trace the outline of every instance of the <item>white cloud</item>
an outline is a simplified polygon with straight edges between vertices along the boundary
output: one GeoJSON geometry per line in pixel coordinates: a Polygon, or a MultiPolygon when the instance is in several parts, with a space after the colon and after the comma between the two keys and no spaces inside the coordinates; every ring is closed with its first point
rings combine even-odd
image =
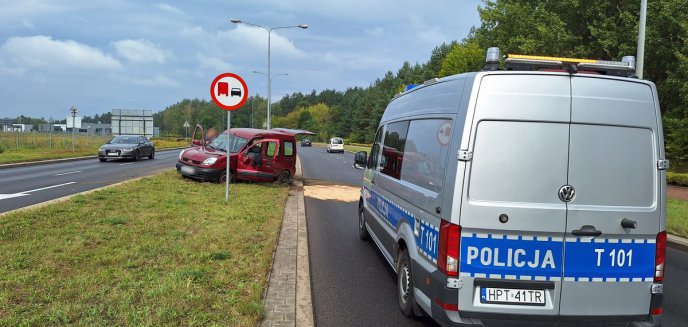
{"type": "Polygon", "coordinates": [[[213,57],[205,56],[199,53],[198,52],[196,56],[199,62],[201,68],[208,69],[216,71],[231,71],[235,69],[235,66],[227,62],[222,59],[217,57],[213,57]]]}
{"type": "Polygon", "coordinates": [[[178,82],[170,78],[160,75],[150,78],[133,78],[128,80],[132,83],[136,85],[150,87],[177,87],[181,85],[178,82]]]}
{"type": "Polygon", "coordinates": [[[157,3],[159,4],[154,4],[153,7],[154,7],[163,11],[164,11],[175,14],[183,14],[183,12],[179,9],[171,5],[164,3],[157,3]]]}
{"type": "MultiPolygon", "coordinates": [[[[243,25],[237,25],[236,28],[228,30],[222,30],[215,33],[209,33],[202,28],[197,26],[193,27],[184,27],[181,34],[204,47],[208,47],[218,49],[226,49],[229,45],[232,49],[231,54],[235,57],[240,56],[253,57],[266,55],[267,47],[267,32],[265,29],[243,25]]],[[[271,51],[279,56],[289,58],[304,58],[306,55],[304,51],[297,48],[293,42],[287,38],[279,34],[280,30],[271,32],[271,51]]],[[[222,55],[227,56],[227,52],[222,55]]]]}
{"type": "Polygon", "coordinates": [[[379,37],[383,36],[385,32],[384,28],[380,27],[374,27],[376,28],[365,30],[364,32],[368,35],[374,37],[379,37]]]}
{"type": "Polygon", "coordinates": [[[138,40],[126,39],[118,41],[112,43],[116,50],[118,55],[134,63],[154,63],[163,64],[172,54],[168,51],[163,49],[149,41],[145,40],[138,40]]]}
{"type": "Polygon", "coordinates": [[[120,62],[97,48],[70,40],[55,40],[48,36],[38,35],[39,36],[19,37],[12,37],[6,40],[0,48],[0,64],[17,69],[33,69],[38,68],[53,71],[57,70],[76,69],[117,69],[121,68],[120,62]]]}

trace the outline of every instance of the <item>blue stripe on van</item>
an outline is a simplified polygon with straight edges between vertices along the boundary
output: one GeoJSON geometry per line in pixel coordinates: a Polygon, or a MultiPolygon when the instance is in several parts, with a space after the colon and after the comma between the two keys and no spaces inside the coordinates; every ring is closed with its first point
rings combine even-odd
{"type": "Polygon", "coordinates": [[[436,263],[439,238],[439,228],[428,222],[423,219],[419,219],[419,226],[416,226],[416,221],[414,215],[409,211],[403,208],[399,205],[376,192],[364,186],[364,191],[371,196],[367,200],[369,205],[379,216],[383,217],[384,222],[388,224],[391,228],[395,230],[401,221],[405,220],[414,231],[418,227],[418,235],[414,235],[417,247],[418,253],[436,263]]]}
{"type": "Polygon", "coordinates": [[[548,237],[546,241],[535,239],[526,241],[521,235],[516,239],[507,239],[498,235],[487,234],[487,236],[479,237],[474,233],[461,234],[460,272],[473,277],[502,278],[509,276],[519,276],[526,279],[558,280],[563,277],[566,281],[629,282],[650,282],[654,273],[654,262],[655,244],[644,240],[635,240],[625,243],[618,239],[613,242],[607,239],[602,242],[581,241],[581,237],[565,242],[548,237]],[[566,257],[562,258],[563,248],[566,248],[566,257]]]}

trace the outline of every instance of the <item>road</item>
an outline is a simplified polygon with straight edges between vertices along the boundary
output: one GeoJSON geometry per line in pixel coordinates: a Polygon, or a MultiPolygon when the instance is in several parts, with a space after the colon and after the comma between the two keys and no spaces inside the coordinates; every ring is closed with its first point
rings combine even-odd
{"type": "Polygon", "coordinates": [[[0,213],[73,194],[138,177],[152,174],[165,169],[174,168],[180,150],[161,150],[156,153],[155,159],[142,158],[138,161],[124,160],[113,160],[102,163],[95,159],[82,160],[13,168],[0,169],[0,213]]]}
{"type": "MultiPolygon", "coordinates": [[[[357,232],[357,202],[334,194],[342,190],[333,188],[327,196],[309,196],[309,187],[320,187],[319,192],[328,192],[327,187],[338,185],[350,185],[349,191],[360,187],[363,171],[352,168],[353,153],[329,154],[323,148],[298,148],[306,189],[306,206],[314,313],[316,326],[438,326],[426,318],[417,320],[405,318],[399,311],[396,293],[396,276],[373,243],[360,241],[357,232]]],[[[664,326],[688,326],[688,282],[688,257],[688,253],[669,248],[667,254],[664,306],[664,326]]]]}

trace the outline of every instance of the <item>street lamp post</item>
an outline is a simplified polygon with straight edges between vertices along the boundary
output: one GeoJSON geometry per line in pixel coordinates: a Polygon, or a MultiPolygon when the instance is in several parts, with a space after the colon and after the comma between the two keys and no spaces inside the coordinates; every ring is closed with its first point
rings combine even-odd
{"type": "Polygon", "coordinates": [[[78,111],[78,109],[74,106],[73,105],[70,109],[70,111],[72,115],[73,120],[72,129],[72,148],[74,154],[75,152],[75,118],[78,111]]]}
{"type": "Polygon", "coordinates": [[[639,79],[643,79],[644,59],[645,32],[646,27],[647,5],[647,0],[641,0],[641,5],[639,17],[639,31],[637,48],[637,52],[636,73],[639,79]]]}
{"type": "Polygon", "coordinates": [[[251,23],[242,21],[238,19],[233,18],[229,20],[233,23],[238,24],[242,23],[248,25],[265,29],[268,33],[268,71],[267,75],[268,83],[268,94],[267,117],[267,129],[269,130],[271,127],[271,117],[270,119],[271,111],[271,41],[271,32],[277,29],[296,28],[307,29],[309,25],[304,24],[289,26],[270,27],[251,23]]]}
{"type": "MultiPolygon", "coordinates": [[[[273,79],[278,76],[288,76],[288,73],[280,73],[272,75],[269,79],[269,85],[271,85],[273,79]]],[[[271,125],[270,124],[270,100],[268,100],[268,113],[267,128],[265,129],[270,129],[271,125]]],[[[251,71],[254,73],[263,75],[268,76],[267,74],[259,71],[253,70],[255,71],[251,71]]]]}

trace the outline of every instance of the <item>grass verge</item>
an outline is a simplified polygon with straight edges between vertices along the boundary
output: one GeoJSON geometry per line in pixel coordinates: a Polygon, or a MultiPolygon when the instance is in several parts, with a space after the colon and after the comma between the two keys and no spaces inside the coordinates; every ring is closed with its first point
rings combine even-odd
{"type": "MultiPolygon", "coordinates": [[[[67,134],[61,134],[51,135],[43,133],[6,133],[0,133],[0,164],[68,158],[97,155],[99,147],[112,138],[111,136],[96,136],[78,135],[75,139],[75,148],[73,153],[71,135],[67,134]]],[[[152,138],[157,150],[162,150],[168,148],[188,147],[190,142],[180,138],[152,138]]]]}
{"type": "Polygon", "coordinates": [[[224,204],[224,185],[185,181],[172,170],[157,175],[112,188],[77,196],[65,202],[31,210],[0,216],[0,252],[3,258],[0,264],[0,326],[57,325],[109,326],[118,325],[145,326],[176,325],[256,326],[263,317],[262,296],[288,190],[284,187],[262,184],[235,184],[231,189],[231,205],[224,204]]]}
{"type": "MultiPolygon", "coordinates": [[[[345,151],[352,152],[354,153],[360,151],[364,151],[367,153],[369,153],[371,147],[369,146],[365,147],[367,146],[353,145],[345,144],[344,147],[345,151]]],[[[327,144],[318,142],[311,143],[315,146],[319,147],[326,148],[327,144]]]]}
{"type": "Polygon", "coordinates": [[[675,199],[667,199],[667,230],[669,233],[684,237],[688,237],[688,201],[675,199]]]}

